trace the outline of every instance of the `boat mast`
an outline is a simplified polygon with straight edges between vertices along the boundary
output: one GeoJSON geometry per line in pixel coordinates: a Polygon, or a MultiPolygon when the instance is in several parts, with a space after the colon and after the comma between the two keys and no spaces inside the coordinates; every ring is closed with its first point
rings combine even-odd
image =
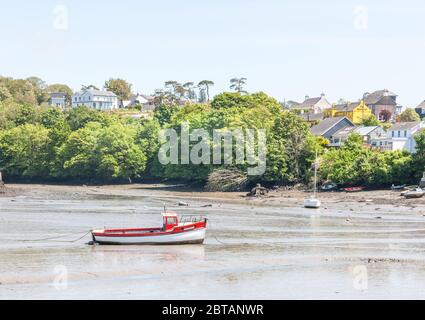
{"type": "Polygon", "coordinates": [[[316,198],[317,190],[317,148],[316,151],[316,156],[314,164],[314,198],[316,198]]]}

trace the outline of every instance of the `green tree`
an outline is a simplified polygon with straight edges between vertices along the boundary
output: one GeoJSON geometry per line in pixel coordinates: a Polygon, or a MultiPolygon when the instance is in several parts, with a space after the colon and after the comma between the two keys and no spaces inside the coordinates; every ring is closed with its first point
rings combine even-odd
{"type": "Polygon", "coordinates": [[[38,177],[44,178],[48,177],[49,169],[48,158],[49,130],[40,125],[26,124],[4,131],[0,132],[0,166],[9,176],[33,178],[38,177]]]}
{"type": "Polygon", "coordinates": [[[64,177],[69,177],[82,179],[93,178],[100,180],[127,179],[140,178],[145,169],[147,158],[140,146],[135,143],[136,132],[133,128],[117,123],[103,128],[100,123],[90,122],[85,127],[71,133],[68,138],[59,150],[59,156],[63,167],[64,177]]]}
{"type": "Polygon", "coordinates": [[[230,80],[231,86],[230,84],[230,89],[235,91],[239,93],[248,93],[244,90],[244,86],[246,85],[247,78],[233,78],[230,80]]]}
{"type": "Polygon", "coordinates": [[[122,79],[112,79],[112,78],[107,81],[106,81],[104,85],[105,89],[106,89],[116,94],[120,101],[128,100],[130,99],[132,94],[131,89],[132,85],[130,84],[126,81],[122,79]]]}
{"type": "Polygon", "coordinates": [[[373,114],[363,120],[362,125],[367,126],[379,126],[381,124],[378,119],[377,119],[375,115],[373,115],[373,114]]]}
{"type": "Polygon", "coordinates": [[[106,114],[100,111],[89,108],[85,106],[79,106],[71,109],[66,119],[70,127],[74,131],[83,128],[87,123],[92,122],[97,122],[102,124],[106,124],[107,122],[106,114]]]}
{"type": "Polygon", "coordinates": [[[81,90],[101,90],[98,87],[92,84],[88,85],[82,85],[81,90]]]}
{"type": "MultiPolygon", "coordinates": [[[[213,81],[209,80],[203,80],[198,83],[198,87],[206,93],[207,102],[211,101],[210,100],[210,88],[216,84],[213,81]]],[[[206,101],[202,101],[200,102],[204,102],[206,101]]]]}
{"type": "Polygon", "coordinates": [[[0,102],[3,101],[7,100],[12,98],[12,96],[7,87],[3,86],[0,86],[0,102]]]}
{"type": "Polygon", "coordinates": [[[186,91],[187,98],[192,101],[196,101],[197,97],[196,93],[194,89],[194,82],[188,82],[184,84],[183,83],[183,87],[186,91]]]}
{"type": "Polygon", "coordinates": [[[174,95],[178,94],[177,93],[177,88],[182,86],[181,85],[179,82],[178,82],[174,80],[170,80],[165,82],[165,87],[170,90],[170,92],[174,95]]]}
{"type": "Polygon", "coordinates": [[[264,178],[266,181],[283,184],[299,182],[307,176],[307,172],[315,158],[315,154],[316,150],[321,151],[321,147],[318,140],[311,134],[307,122],[298,116],[287,111],[280,114],[276,119],[268,140],[267,169],[264,178]]]}
{"type": "Polygon", "coordinates": [[[38,121],[38,112],[37,108],[33,105],[29,104],[18,104],[17,107],[15,117],[13,120],[16,126],[27,124],[36,124],[38,121]]]}
{"type": "Polygon", "coordinates": [[[40,123],[45,127],[49,129],[51,129],[58,125],[60,123],[61,123],[65,122],[65,118],[64,114],[60,109],[56,108],[49,108],[41,112],[40,117],[40,123]]]}
{"type": "Polygon", "coordinates": [[[163,104],[155,109],[154,113],[154,117],[159,123],[162,126],[170,122],[171,118],[178,110],[178,109],[175,105],[171,105],[163,104]]]}
{"type": "Polygon", "coordinates": [[[33,87],[33,91],[36,98],[37,104],[40,105],[48,101],[49,99],[49,95],[47,91],[47,86],[46,82],[41,79],[37,77],[33,76],[26,79],[33,87]]]}
{"type": "Polygon", "coordinates": [[[417,112],[413,109],[409,108],[408,107],[405,111],[400,114],[399,119],[402,122],[415,122],[420,121],[420,117],[417,112]]]}
{"type": "Polygon", "coordinates": [[[11,96],[15,102],[22,104],[30,104],[34,105],[38,104],[37,97],[34,86],[31,82],[27,80],[19,79],[15,80],[11,78],[0,77],[0,86],[6,88],[11,96]]]}

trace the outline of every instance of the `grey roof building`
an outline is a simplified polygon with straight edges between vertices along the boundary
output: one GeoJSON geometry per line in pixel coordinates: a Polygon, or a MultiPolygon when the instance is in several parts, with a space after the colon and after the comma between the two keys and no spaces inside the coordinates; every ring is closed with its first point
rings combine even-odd
{"type": "Polygon", "coordinates": [[[294,108],[299,109],[312,113],[321,113],[325,110],[331,108],[332,106],[327,100],[325,97],[325,94],[322,93],[320,97],[317,97],[311,98],[308,96],[306,96],[304,101],[298,105],[294,106],[294,108]]]}
{"type": "Polygon", "coordinates": [[[415,109],[415,110],[421,118],[424,118],[425,116],[425,99],[423,102],[418,105],[415,109]]]}
{"type": "Polygon", "coordinates": [[[349,127],[355,127],[354,123],[350,121],[347,117],[336,117],[332,118],[327,118],[311,128],[311,133],[316,136],[321,136],[329,140],[331,140],[332,136],[337,132],[344,128],[349,127]]]}
{"type": "Polygon", "coordinates": [[[371,109],[373,113],[379,120],[383,120],[383,111],[389,111],[393,117],[397,114],[398,110],[402,110],[397,106],[397,94],[394,93],[386,89],[382,90],[378,90],[372,93],[366,93],[363,95],[363,99],[366,105],[371,109]]]}

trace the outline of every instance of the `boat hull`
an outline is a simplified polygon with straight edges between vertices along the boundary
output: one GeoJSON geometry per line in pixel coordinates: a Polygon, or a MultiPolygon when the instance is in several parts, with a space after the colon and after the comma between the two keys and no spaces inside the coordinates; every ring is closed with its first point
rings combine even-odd
{"type": "Polygon", "coordinates": [[[104,245],[172,245],[195,244],[202,244],[204,241],[206,233],[206,228],[199,228],[191,230],[175,233],[160,233],[156,235],[123,235],[113,234],[115,235],[107,234],[103,234],[96,232],[92,232],[93,240],[96,243],[104,245]]]}
{"type": "Polygon", "coordinates": [[[425,195],[425,193],[408,193],[404,194],[404,196],[406,199],[410,199],[421,198],[425,195]]]}
{"type": "Polygon", "coordinates": [[[320,200],[316,199],[306,199],[304,203],[304,207],[310,209],[319,209],[321,205],[321,204],[320,200]]]}

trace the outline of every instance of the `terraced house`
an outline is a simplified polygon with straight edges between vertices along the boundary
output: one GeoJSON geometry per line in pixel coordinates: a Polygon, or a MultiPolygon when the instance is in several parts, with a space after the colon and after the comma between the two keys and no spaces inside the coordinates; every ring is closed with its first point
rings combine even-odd
{"type": "Polygon", "coordinates": [[[415,134],[424,129],[425,123],[423,122],[400,122],[396,123],[390,128],[387,131],[386,137],[376,138],[372,139],[372,146],[380,150],[384,151],[388,151],[405,150],[411,153],[416,153],[416,147],[415,134]]]}
{"type": "Polygon", "coordinates": [[[320,97],[317,97],[311,98],[307,95],[302,103],[294,105],[290,109],[294,111],[298,110],[300,114],[310,113],[311,114],[320,114],[324,112],[326,110],[332,107],[332,106],[328,101],[326,98],[324,93],[322,93],[320,97]]]}
{"type": "Polygon", "coordinates": [[[366,93],[363,95],[363,99],[366,105],[370,108],[372,112],[378,119],[382,121],[386,120],[387,114],[393,119],[397,115],[401,112],[402,107],[397,105],[397,94],[394,93],[386,89],[382,90],[379,90],[372,93],[366,93]]]}
{"type": "Polygon", "coordinates": [[[324,111],[324,116],[327,118],[342,117],[346,117],[351,120],[355,124],[361,124],[366,119],[372,115],[372,111],[363,101],[359,101],[361,102],[347,103],[335,105],[329,109],[324,111]]]}
{"type": "Polygon", "coordinates": [[[82,106],[86,106],[95,109],[104,111],[118,109],[118,99],[114,92],[97,90],[88,89],[75,93],[72,97],[72,107],[82,106]]]}

